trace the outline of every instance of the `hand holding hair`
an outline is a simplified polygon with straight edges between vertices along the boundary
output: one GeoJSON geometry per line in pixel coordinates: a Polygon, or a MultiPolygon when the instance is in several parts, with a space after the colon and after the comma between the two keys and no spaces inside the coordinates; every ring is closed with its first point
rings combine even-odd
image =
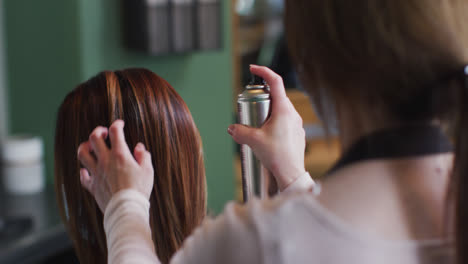
{"type": "Polygon", "coordinates": [[[252,65],[250,69],[252,73],[263,78],[269,84],[272,100],[272,108],[270,117],[261,128],[253,128],[238,124],[229,126],[228,132],[238,144],[247,144],[267,169],[270,170],[276,179],[280,191],[282,191],[299,177],[305,173],[304,159],[305,145],[305,133],[303,126],[302,119],[286,95],[284,85],[281,77],[267,67],[252,65]]]}
{"type": "Polygon", "coordinates": [[[154,179],[153,176],[153,167],[151,161],[151,154],[147,151],[142,143],[138,143],[134,150],[134,155],[133,157],[125,140],[123,128],[125,123],[121,120],[116,120],[109,129],[102,127],[97,127],[90,136],[88,141],[82,143],[78,149],[78,158],[84,166],[80,171],[80,180],[82,184],[94,197],[101,211],[104,212],[108,203],[114,194],[125,189],[133,189],[142,193],[145,197],[149,199],[152,189],[154,179]],[[104,140],[109,136],[112,148],[108,148],[104,140]]]}

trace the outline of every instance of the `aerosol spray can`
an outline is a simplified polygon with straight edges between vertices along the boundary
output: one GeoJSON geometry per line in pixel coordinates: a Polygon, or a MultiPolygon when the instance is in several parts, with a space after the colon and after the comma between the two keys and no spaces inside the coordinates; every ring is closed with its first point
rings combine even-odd
{"type": "MultiPolygon", "coordinates": [[[[254,75],[251,82],[245,88],[244,92],[238,96],[238,108],[239,122],[244,125],[257,128],[262,126],[269,116],[271,101],[269,87],[263,79],[254,75]]],[[[241,145],[242,184],[243,190],[243,200],[246,202],[254,197],[258,197],[264,199],[277,193],[277,185],[272,175],[261,163],[254,154],[250,147],[246,145],[241,145]]]]}

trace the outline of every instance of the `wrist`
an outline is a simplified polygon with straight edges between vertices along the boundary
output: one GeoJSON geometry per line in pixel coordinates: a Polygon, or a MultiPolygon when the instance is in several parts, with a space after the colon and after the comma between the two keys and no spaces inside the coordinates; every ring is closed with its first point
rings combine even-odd
{"type": "Polygon", "coordinates": [[[281,172],[273,173],[277,182],[280,193],[293,183],[299,178],[306,173],[306,172],[305,168],[291,168],[281,172]]]}
{"type": "Polygon", "coordinates": [[[284,189],[281,193],[286,194],[298,192],[307,192],[311,191],[315,189],[317,185],[308,172],[306,172],[303,174],[293,182],[284,189]]]}
{"type": "Polygon", "coordinates": [[[136,202],[148,208],[149,210],[149,200],[144,194],[137,190],[129,188],[125,188],[127,189],[122,189],[113,194],[112,195],[106,205],[103,211],[104,215],[104,218],[108,215],[112,214],[115,209],[121,205],[126,202],[136,202]]]}

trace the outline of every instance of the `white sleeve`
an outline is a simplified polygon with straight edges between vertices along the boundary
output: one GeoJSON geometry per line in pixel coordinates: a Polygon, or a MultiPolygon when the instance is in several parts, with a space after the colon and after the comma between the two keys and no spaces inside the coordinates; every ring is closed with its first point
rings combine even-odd
{"type": "Polygon", "coordinates": [[[285,188],[281,193],[286,194],[297,192],[310,191],[316,186],[316,184],[308,172],[306,172],[295,180],[295,181],[285,188]]]}
{"type": "Polygon", "coordinates": [[[149,223],[149,209],[150,205],[148,200],[141,194],[137,191],[133,190],[122,190],[115,194],[110,201],[104,213],[104,229],[106,234],[108,253],[108,263],[115,264],[127,263],[152,264],[159,264],[160,262],[155,253],[153,242],[151,236],[151,231],[149,223]]]}
{"type": "Polygon", "coordinates": [[[170,264],[202,263],[206,264],[217,263],[229,264],[240,263],[261,263],[261,256],[262,252],[260,242],[252,214],[251,210],[255,209],[251,206],[242,206],[231,202],[226,207],[223,214],[212,220],[205,220],[203,224],[195,230],[193,234],[185,240],[182,248],[173,257],[170,264]]]}
{"type": "MultiPolygon", "coordinates": [[[[184,241],[182,248],[175,253],[170,263],[174,264],[197,263],[222,263],[226,264],[237,263],[260,263],[261,257],[260,244],[252,216],[248,211],[255,210],[252,206],[246,207],[232,203],[228,203],[223,214],[212,220],[205,220],[201,226],[195,229],[194,233],[184,241]]],[[[160,263],[156,255],[151,237],[151,231],[149,223],[149,202],[139,192],[131,190],[123,190],[114,195],[106,209],[104,217],[104,228],[106,233],[108,249],[108,263],[115,264],[127,263],[156,264],[160,263]]]]}

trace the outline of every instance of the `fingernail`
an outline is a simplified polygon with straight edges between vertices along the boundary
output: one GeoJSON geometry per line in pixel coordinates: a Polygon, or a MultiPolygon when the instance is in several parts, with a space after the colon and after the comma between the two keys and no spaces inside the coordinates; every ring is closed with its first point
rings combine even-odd
{"type": "Polygon", "coordinates": [[[83,168],[81,168],[80,171],[80,181],[83,182],[84,182],[84,178],[83,174],[85,169],[83,168]]]}
{"type": "Polygon", "coordinates": [[[120,123],[123,127],[125,124],[125,123],[122,119],[118,119],[113,122],[115,123],[120,123]]]}
{"type": "Polygon", "coordinates": [[[234,125],[230,125],[227,130],[230,135],[233,135],[234,129],[235,131],[235,126],[234,125]]]}
{"type": "Polygon", "coordinates": [[[145,147],[143,143],[139,142],[136,147],[140,149],[141,150],[145,150],[145,147]]]}

